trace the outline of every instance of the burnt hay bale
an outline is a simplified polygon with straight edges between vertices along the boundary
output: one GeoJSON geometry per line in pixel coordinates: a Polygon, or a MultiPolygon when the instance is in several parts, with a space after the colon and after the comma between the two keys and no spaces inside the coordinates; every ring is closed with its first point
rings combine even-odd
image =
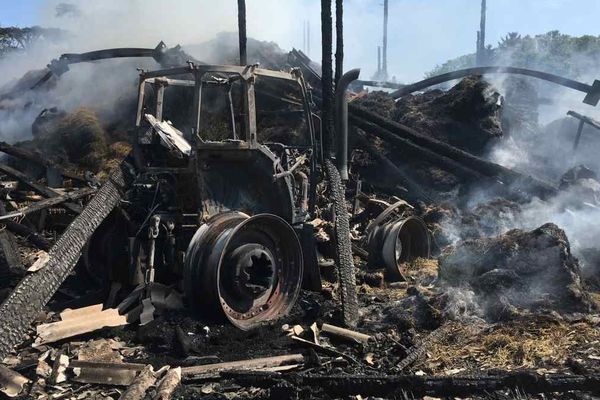
{"type": "Polygon", "coordinates": [[[45,144],[47,149],[52,153],[66,159],[69,163],[74,164],[81,168],[88,169],[96,172],[101,169],[103,164],[109,153],[107,136],[96,114],[93,110],[85,108],[80,108],[65,117],[59,122],[54,131],[45,138],[45,144]]]}
{"type": "Polygon", "coordinates": [[[531,231],[515,229],[496,237],[467,240],[445,250],[439,261],[439,278],[443,284],[452,287],[464,287],[474,291],[480,300],[482,308],[488,312],[487,317],[495,318],[489,312],[495,309],[500,299],[507,305],[530,310],[543,308],[566,312],[581,312],[592,311],[594,303],[582,285],[581,272],[578,260],[571,253],[569,242],[563,230],[551,222],[531,231]]]}

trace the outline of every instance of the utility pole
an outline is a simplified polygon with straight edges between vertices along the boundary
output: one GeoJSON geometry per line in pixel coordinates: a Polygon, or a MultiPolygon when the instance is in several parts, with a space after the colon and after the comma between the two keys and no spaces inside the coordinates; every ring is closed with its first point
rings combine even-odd
{"type": "Polygon", "coordinates": [[[481,0],[481,6],[480,29],[477,35],[477,46],[476,59],[477,65],[481,65],[487,63],[486,44],[486,11],[487,7],[486,0],[481,0]]]}
{"type": "Polygon", "coordinates": [[[303,26],[303,42],[302,51],[306,54],[307,37],[306,22],[307,21],[304,21],[303,26]]]}
{"type": "Polygon", "coordinates": [[[246,22],[246,5],[245,0],[238,0],[238,19],[239,41],[240,63],[241,66],[247,65],[247,45],[246,22]]]}
{"type": "Polygon", "coordinates": [[[340,79],[343,74],[343,63],[344,55],[343,48],[344,44],[343,37],[343,0],[336,0],[336,50],[335,57],[336,61],[335,72],[335,80],[334,80],[336,87],[340,79]]]}
{"type": "Polygon", "coordinates": [[[381,46],[378,46],[377,49],[377,76],[381,75],[381,46]]]}
{"type": "Polygon", "coordinates": [[[387,67],[387,55],[388,33],[388,0],[384,0],[384,13],[383,36],[383,52],[382,71],[382,75],[383,81],[387,81],[388,74],[387,67]]]}
{"type": "Polygon", "coordinates": [[[310,26],[310,21],[308,20],[306,21],[307,37],[307,42],[306,55],[310,57],[311,47],[310,26]]]}

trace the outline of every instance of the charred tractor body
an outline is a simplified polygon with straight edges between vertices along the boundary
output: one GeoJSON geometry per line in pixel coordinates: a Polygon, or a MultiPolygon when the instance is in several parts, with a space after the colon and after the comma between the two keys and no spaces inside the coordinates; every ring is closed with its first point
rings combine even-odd
{"type": "Polygon", "coordinates": [[[320,285],[312,227],[306,222],[314,209],[319,152],[307,89],[301,74],[293,69],[290,73],[269,71],[253,67],[190,65],[186,67],[141,73],[137,116],[132,159],[136,178],[122,205],[96,233],[90,247],[91,257],[97,263],[96,272],[110,265],[109,278],[130,284],[182,284],[188,304],[206,316],[224,316],[240,329],[247,329],[286,313],[294,305],[304,278],[308,285],[320,285]]]}

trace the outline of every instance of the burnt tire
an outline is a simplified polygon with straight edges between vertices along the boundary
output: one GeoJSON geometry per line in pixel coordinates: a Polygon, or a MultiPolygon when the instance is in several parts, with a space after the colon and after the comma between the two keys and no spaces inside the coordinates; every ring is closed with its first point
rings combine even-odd
{"type": "Polygon", "coordinates": [[[356,291],[356,285],[352,251],[350,237],[350,233],[348,213],[345,198],[344,186],[337,168],[330,160],[325,160],[324,164],[333,203],[335,259],[338,270],[339,282],[340,287],[343,321],[346,326],[352,327],[356,325],[358,318],[358,301],[356,291]]]}

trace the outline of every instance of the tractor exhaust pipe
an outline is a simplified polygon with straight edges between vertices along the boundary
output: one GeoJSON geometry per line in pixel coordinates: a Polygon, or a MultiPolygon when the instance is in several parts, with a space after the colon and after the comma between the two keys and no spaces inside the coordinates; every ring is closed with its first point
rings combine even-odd
{"type": "Polygon", "coordinates": [[[359,78],[360,73],[360,69],[352,69],[344,74],[342,76],[337,84],[335,94],[335,117],[336,124],[335,128],[336,132],[337,148],[337,156],[336,154],[337,167],[340,173],[341,179],[345,181],[349,179],[348,172],[348,103],[345,96],[345,93],[350,83],[359,78]]]}

